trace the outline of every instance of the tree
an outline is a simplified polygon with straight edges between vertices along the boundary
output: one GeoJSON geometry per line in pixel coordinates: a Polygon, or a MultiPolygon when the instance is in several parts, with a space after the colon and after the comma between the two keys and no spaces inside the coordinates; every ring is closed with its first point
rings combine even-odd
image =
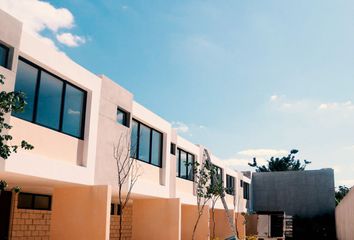
{"type": "Polygon", "coordinates": [[[301,171],[305,170],[306,166],[312,162],[305,160],[303,160],[304,164],[301,164],[301,162],[299,159],[295,159],[295,154],[297,154],[299,150],[294,149],[290,151],[290,153],[286,156],[284,156],[280,158],[278,157],[272,157],[266,162],[268,162],[268,166],[262,165],[263,166],[258,166],[256,159],[257,158],[253,158],[253,163],[248,163],[249,166],[254,167],[256,168],[256,172],[266,172],[287,171],[301,171]]]}
{"type": "MultiPolygon", "coordinates": [[[[12,153],[16,153],[19,147],[26,150],[34,149],[32,145],[23,140],[22,140],[20,144],[12,144],[10,143],[13,137],[6,132],[12,128],[12,126],[5,122],[5,115],[12,112],[22,112],[26,104],[25,97],[24,93],[16,91],[9,92],[1,91],[0,94],[0,157],[6,160],[12,153]]],[[[0,74],[0,85],[4,84],[5,77],[0,74]]]]}
{"type": "Polygon", "coordinates": [[[121,134],[119,138],[118,143],[113,147],[114,151],[113,155],[116,162],[117,172],[118,199],[118,203],[120,207],[119,224],[119,240],[122,239],[122,224],[124,212],[126,206],[130,200],[131,192],[140,175],[140,168],[139,164],[135,158],[131,158],[132,154],[132,149],[135,149],[131,145],[127,134],[121,134]],[[127,192],[123,192],[125,187],[127,187],[127,192]]]}
{"type": "Polygon", "coordinates": [[[209,191],[211,194],[211,214],[212,222],[213,226],[212,237],[211,239],[216,239],[215,232],[215,207],[216,203],[221,197],[225,195],[225,189],[223,185],[223,181],[222,180],[218,175],[216,167],[212,166],[210,171],[211,175],[211,179],[215,179],[211,182],[210,186],[209,191]]]}
{"type": "Polygon", "coordinates": [[[211,169],[211,165],[207,162],[205,161],[201,164],[195,161],[193,164],[194,180],[196,186],[197,212],[198,215],[195,223],[193,229],[192,236],[192,240],[195,240],[195,236],[197,227],[199,223],[200,219],[203,214],[205,207],[208,202],[212,197],[213,196],[211,191],[210,190],[211,169]]]}
{"type": "Polygon", "coordinates": [[[348,187],[344,186],[340,186],[339,185],[338,190],[335,191],[335,197],[336,205],[340,204],[339,203],[346,195],[350,190],[348,187]]]}

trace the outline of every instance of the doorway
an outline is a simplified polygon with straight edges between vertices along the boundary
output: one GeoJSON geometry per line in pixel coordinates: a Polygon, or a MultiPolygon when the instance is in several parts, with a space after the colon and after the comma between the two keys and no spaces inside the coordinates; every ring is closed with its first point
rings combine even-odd
{"type": "Polygon", "coordinates": [[[0,197],[0,240],[8,240],[10,220],[11,208],[12,196],[12,192],[10,191],[2,191],[0,197]]]}

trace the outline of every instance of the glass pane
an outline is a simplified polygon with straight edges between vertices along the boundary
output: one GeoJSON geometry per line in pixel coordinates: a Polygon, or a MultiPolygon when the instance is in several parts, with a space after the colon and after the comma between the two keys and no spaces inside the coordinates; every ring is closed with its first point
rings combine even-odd
{"type": "Polygon", "coordinates": [[[50,209],[50,197],[48,196],[39,196],[37,195],[33,197],[35,198],[34,201],[34,209],[50,209]]]}
{"type": "Polygon", "coordinates": [[[132,122],[131,135],[131,141],[130,152],[130,156],[133,158],[137,158],[137,147],[138,141],[138,124],[137,122],[133,120],[132,122]]]}
{"type": "Polygon", "coordinates": [[[76,137],[82,137],[82,126],[83,122],[82,121],[84,112],[85,96],[84,92],[72,86],[67,84],[66,86],[65,99],[64,107],[63,120],[62,131],[76,137]]]}
{"type": "Polygon", "coordinates": [[[27,104],[26,105],[23,112],[17,113],[13,112],[12,115],[26,120],[31,121],[33,120],[34,102],[35,96],[36,86],[38,71],[38,69],[20,60],[19,59],[18,65],[15,86],[15,91],[20,91],[24,93],[27,104]]]}
{"type": "Polygon", "coordinates": [[[143,161],[148,162],[149,162],[150,152],[150,128],[147,127],[141,124],[140,123],[140,128],[139,143],[139,147],[138,158],[143,161]]]}
{"type": "Polygon", "coordinates": [[[46,73],[47,72],[42,72],[41,75],[40,86],[38,98],[37,113],[36,122],[42,125],[58,130],[59,128],[60,115],[61,105],[61,99],[63,87],[63,82],[53,76],[46,73]]]}
{"type": "Polygon", "coordinates": [[[23,209],[28,209],[32,208],[32,198],[33,196],[29,194],[21,194],[20,192],[18,199],[18,208],[23,209]]]}
{"type": "Polygon", "coordinates": [[[180,177],[183,178],[187,178],[187,156],[186,152],[182,151],[181,150],[180,157],[180,177]]]}
{"type": "Polygon", "coordinates": [[[8,59],[8,55],[9,49],[7,47],[0,45],[0,66],[7,68],[8,59]]]}
{"type": "Polygon", "coordinates": [[[118,123],[125,126],[127,125],[127,113],[119,109],[117,111],[117,123],[118,123]]]}
{"type": "Polygon", "coordinates": [[[152,164],[157,166],[161,166],[161,151],[162,145],[161,147],[162,141],[162,134],[154,130],[152,130],[152,137],[151,158],[151,162],[152,164]]]}
{"type": "Polygon", "coordinates": [[[179,175],[180,163],[179,165],[180,161],[180,150],[178,149],[176,161],[176,176],[180,176],[179,175]]]}
{"type": "Polygon", "coordinates": [[[188,178],[189,180],[193,180],[193,176],[194,174],[193,170],[194,162],[194,155],[188,154],[188,178]]]}

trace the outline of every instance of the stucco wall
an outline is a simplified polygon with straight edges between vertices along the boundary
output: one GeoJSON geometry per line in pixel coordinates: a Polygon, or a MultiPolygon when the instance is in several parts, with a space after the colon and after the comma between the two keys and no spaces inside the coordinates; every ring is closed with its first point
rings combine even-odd
{"type": "MultiPolygon", "coordinates": [[[[181,239],[184,240],[190,240],[192,237],[193,229],[198,216],[198,213],[197,206],[187,205],[182,205],[181,210],[181,239]]],[[[204,211],[201,217],[196,230],[195,239],[201,240],[205,240],[209,239],[209,207],[205,205],[204,211]]]]}
{"type": "Polygon", "coordinates": [[[70,187],[56,188],[54,189],[52,206],[52,219],[50,233],[50,240],[109,240],[109,234],[110,213],[111,195],[111,190],[109,186],[96,186],[88,187],[70,187]]]}
{"type": "Polygon", "coordinates": [[[132,239],[135,240],[146,239],[163,240],[167,239],[172,240],[180,240],[180,220],[181,216],[180,199],[136,199],[133,203],[133,226],[132,239]]]}
{"type": "Polygon", "coordinates": [[[352,188],[348,194],[345,197],[339,204],[336,208],[335,215],[336,213],[336,226],[337,236],[339,240],[352,240],[354,236],[354,188],[352,188]]]}

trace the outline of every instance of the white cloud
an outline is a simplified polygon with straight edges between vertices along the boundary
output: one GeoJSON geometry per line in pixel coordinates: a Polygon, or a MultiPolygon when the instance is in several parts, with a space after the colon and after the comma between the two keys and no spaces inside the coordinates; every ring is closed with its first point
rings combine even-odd
{"type": "Polygon", "coordinates": [[[353,105],[352,101],[347,101],[345,102],[337,102],[321,103],[318,108],[320,110],[354,110],[354,103],[353,105]]]}
{"type": "Polygon", "coordinates": [[[189,129],[188,125],[182,122],[176,121],[178,122],[173,122],[171,123],[173,128],[176,129],[177,132],[180,133],[185,133],[189,132],[190,129],[189,129]]]}
{"type": "Polygon", "coordinates": [[[279,96],[277,95],[273,95],[270,97],[270,101],[277,101],[279,98],[279,96]]]}
{"type": "Polygon", "coordinates": [[[247,149],[239,152],[237,153],[240,155],[242,155],[252,157],[266,157],[279,156],[283,156],[289,153],[285,150],[269,149],[247,149]]]}
{"type": "Polygon", "coordinates": [[[224,159],[223,162],[224,162],[226,166],[231,167],[236,169],[240,167],[247,167],[249,166],[248,163],[253,162],[248,159],[240,158],[231,158],[227,159],[224,159]]]}
{"type": "Polygon", "coordinates": [[[61,43],[70,47],[76,47],[80,45],[85,43],[86,41],[87,40],[83,37],[82,37],[75,35],[65,32],[67,33],[58,34],[56,35],[56,39],[61,43]]]}
{"type": "MultiPolygon", "coordinates": [[[[44,30],[48,30],[52,33],[57,35],[60,30],[66,29],[64,30],[72,29],[74,26],[74,17],[68,9],[64,8],[57,8],[49,3],[44,1],[34,0],[0,0],[0,8],[10,14],[22,21],[24,30],[39,38],[42,42],[50,46],[56,50],[58,50],[53,40],[47,37],[43,37],[41,34],[44,30]]],[[[81,39],[82,37],[71,35],[77,37],[81,39]]],[[[80,41],[76,37],[76,42],[80,41]]]]}

